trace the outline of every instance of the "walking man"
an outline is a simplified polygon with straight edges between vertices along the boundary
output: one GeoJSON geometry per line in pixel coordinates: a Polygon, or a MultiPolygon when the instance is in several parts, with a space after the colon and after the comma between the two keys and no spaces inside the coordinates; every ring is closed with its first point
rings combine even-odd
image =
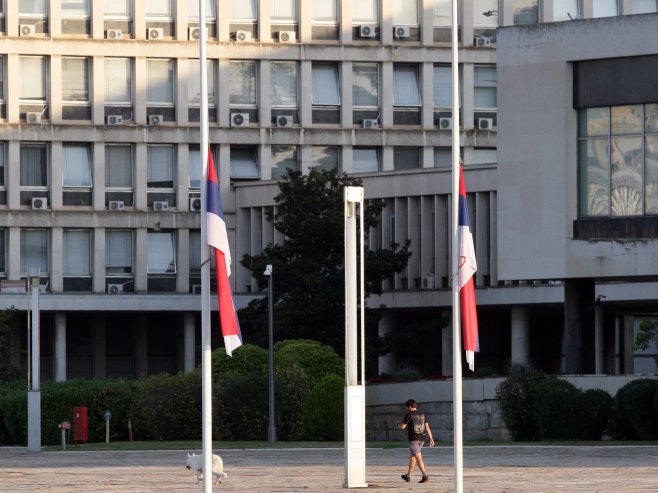
{"type": "Polygon", "coordinates": [[[434,446],[435,443],[428,423],[425,419],[425,415],[417,410],[416,400],[410,399],[405,403],[407,411],[402,422],[398,425],[401,430],[407,429],[408,433],[408,440],[410,453],[408,470],[407,474],[400,475],[405,482],[410,482],[411,476],[416,464],[423,475],[419,483],[425,483],[429,481],[423,460],[421,450],[424,444],[426,433],[429,438],[430,447],[434,446]]]}

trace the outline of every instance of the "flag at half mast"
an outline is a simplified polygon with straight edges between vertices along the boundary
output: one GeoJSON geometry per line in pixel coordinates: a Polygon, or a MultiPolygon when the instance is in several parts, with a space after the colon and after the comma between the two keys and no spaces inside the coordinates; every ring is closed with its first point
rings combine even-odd
{"type": "Polygon", "coordinates": [[[213,158],[209,148],[208,155],[206,222],[207,220],[207,237],[208,245],[213,248],[215,259],[219,315],[221,329],[227,355],[232,356],[232,351],[242,345],[242,337],[233,299],[229,278],[231,271],[231,260],[226,225],[225,223],[218,180],[213,158]]]}
{"type": "Polygon", "coordinates": [[[460,164],[459,173],[459,217],[458,224],[459,246],[458,277],[460,296],[461,318],[464,349],[466,353],[466,360],[471,371],[474,371],[474,353],[479,351],[478,323],[477,319],[476,302],[473,274],[477,271],[477,267],[469,216],[467,200],[462,168],[460,164]]]}

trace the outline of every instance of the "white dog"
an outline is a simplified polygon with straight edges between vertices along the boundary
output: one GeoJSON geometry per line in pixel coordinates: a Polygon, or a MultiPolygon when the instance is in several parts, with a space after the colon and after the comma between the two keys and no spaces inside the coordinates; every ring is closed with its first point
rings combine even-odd
{"type": "MultiPolygon", "coordinates": [[[[188,454],[186,469],[196,471],[197,477],[197,483],[201,481],[203,472],[203,455],[188,454]]],[[[222,479],[227,477],[227,474],[223,472],[223,461],[218,455],[212,454],[212,474],[217,477],[215,483],[221,483],[222,479]]]]}

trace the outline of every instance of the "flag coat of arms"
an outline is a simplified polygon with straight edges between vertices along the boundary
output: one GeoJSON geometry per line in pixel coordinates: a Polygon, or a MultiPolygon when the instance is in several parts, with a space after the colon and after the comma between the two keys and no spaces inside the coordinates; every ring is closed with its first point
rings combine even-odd
{"type": "Polygon", "coordinates": [[[226,352],[230,356],[234,350],[242,344],[242,337],[233,299],[229,278],[231,271],[231,259],[227,231],[225,223],[218,180],[213,158],[209,149],[208,155],[207,189],[206,228],[208,245],[213,249],[215,257],[217,290],[220,324],[226,352]]]}

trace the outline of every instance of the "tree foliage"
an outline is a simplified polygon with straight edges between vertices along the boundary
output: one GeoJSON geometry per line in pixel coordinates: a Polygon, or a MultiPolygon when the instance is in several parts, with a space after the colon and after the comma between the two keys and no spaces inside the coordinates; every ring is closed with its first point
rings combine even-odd
{"type": "MultiPolygon", "coordinates": [[[[646,318],[641,321],[635,340],[635,349],[646,350],[658,343],[658,323],[657,321],[646,318]]],[[[654,360],[658,366],[658,357],[654,357],[654,360]]]]}
{"type": "MultiPolygon", "coordinates": [[[[274,332],[276,340],[291,339],[312,339],[330,345],[341,355],[344,351],[344,215],[343,189],[347,186],[361,186],[360,180],[337,172],[312,169],[308,175],[290,170],[279,184],[279,192],[275,197],[275,207],[268,210],[266,217],[284,239],[282,243],[269,245],[258,255],[245,255],[241,262],[258,282],[261,289],[266,288],[268,279],[263,274],[267,264],[273,264],[274,332]]],[[[404,269],[410,255],[408,241],[404,245],[392,244],[387,248],[374,251],[365,249],[365,288],[367,294],[380,294],[382,281],[390,278],[404,269]]],[[[267,345],[267,297],[253,301],[238,313],[244,333],[250,334],[251,342],[263,346],[267,345]]],[[[363,223],[365,232],[378,225],[384,202],[380,200],[369,200],[364,209],[363,223]]]]}

